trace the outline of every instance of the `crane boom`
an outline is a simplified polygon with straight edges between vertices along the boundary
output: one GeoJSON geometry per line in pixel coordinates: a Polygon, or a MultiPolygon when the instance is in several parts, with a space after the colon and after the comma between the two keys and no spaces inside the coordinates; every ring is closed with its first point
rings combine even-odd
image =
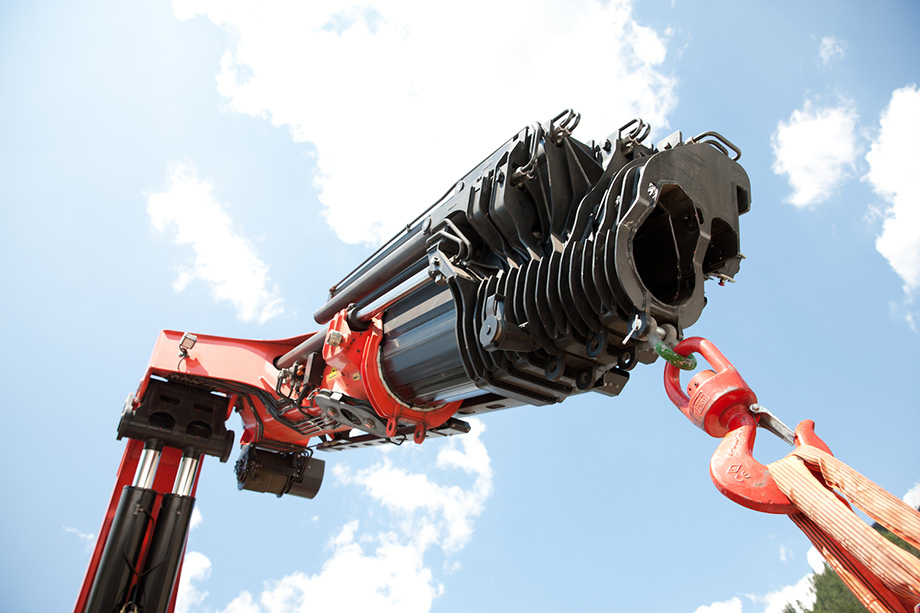
{"type": "Polygon", "coordinates": [[[705,307],[704,280],[733,281],[741,263],[739,217],[750,209],[750,182],[738,161],[740,150],[712,131],[684,141],[679,131],[653,147],[644,143],[651,129],[637,119],[602,140],[582,142],[571,136],[581,116],[569,109],[545,123],[526,126],[455,183],[440,199],[334,286],[314,317],[321,329],[298,337],[271,341],[237,339],[167,330],[160,333],[144,379],[125,404],[117,434],[129,442],[75,611],[171,610],[203,455],[228,461],[237,438],[225,425],[232,412],[240,413],[243,429],[236,472],[239,489],[314,498],[322,482],[324,463],[315,454],[459,434],[470,430],[463,418],[527,404],[550,405],[580,393],[620,394],[636,364],[656,361],[655,343],[678,341],[705,307]]]}

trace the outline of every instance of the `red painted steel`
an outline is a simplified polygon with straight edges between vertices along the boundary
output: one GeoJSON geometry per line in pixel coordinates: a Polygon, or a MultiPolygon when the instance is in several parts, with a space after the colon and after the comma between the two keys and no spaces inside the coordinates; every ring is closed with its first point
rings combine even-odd
{"type": "Polygon", "coordinates": [[[679,355],[687,356],[691,353],[700,353],[718,371],[704,370],[692,378],[688,387],[689,398],[681,389],[680,380],[680,369],[671,363],[665,366],[665,387],[670,399],[693,423],[712,436],[720,438],[730,431],[726,419],[728,410],[738,405],[748,408],[757,402],[756,396],[731,363],[709,340],[699,337],[692,337],[684,340],[674,348],[679,355]]]}
{"type": "MultiPolygon", "coordinates": [[[[273,366],[273,360],[313,335],[307,335],[279,340],[262,340],[240,339],[198,334],[196,343],[189,353],[189,357],[180,359],[177,354],[178,344],[184,333],[165,329],[161,332],[154,347],[147,372],[138,390],[137,401],[141,401],[151,375],[167,378],[190,376],[206,379],[216,388],[232,394],[230,387],[257,390],[276,398],[275,389],[279,370],[273,366]]],[[[243,438],[249,442],[271,441],[296,446],[306,446],[311,436],[304,436],[277,421],[256,396],[240,393],[227,408],[231,410],[234,405],[239,409],[245,431],[243,438]],[[244,395],[246,402],[239,402],[244,395]]],[[[316,417],[320,414],[319,410],[307,406],[306,411],[316,417]]],[[[299,420],[304,416],[298,411],[294,410],[299,420]]]]}
{"type": "MultiPolygon", "coordinates": [[[[273,414],[266,406],[267,399],[280,400],[277,390],[280,371],[274,365],[274,360],[310,338],[312,334],[278,340],[252,340],[197,334],[196,342],[184,357],[177,354],[183,331],[163,330],[157,338],[146,373],[137,390],[134,406],[142,404],[151,377],[182,381],[195,380],[227,395],[227,419],[234,409],[240,413],[244,429],[239,443],[267,443],[293,449],[306,448],[311,438],[351,429],[337,424],[303,434],[283,423],[279,418],[294,422],[323,416],[320,408],[307,399],[299,406],[290,405],[273,414]]],[[[377,317],[364,332],[349,330],[343,310],[328,327],[344,336],[338,347],[325,343],[323,351],[326,365],[320,387],[340,392],[351,397],[368,401],[387,424],[388,434],[394,434],[399,422],[416,424],[415,441],[422,442],[428,429],[443,425],[461,405],[459,401],[435,407],[409,406],[394,396],[384,382],[379,361],[379,348],[382,337],[382,323],[377,317]]],[[[144,445],[143,441],[128,440],[116,477],[115,485],[75,608],[76,613],[84,611],[123,488],[132,483],[144,445]]],[[[164,447],[152,488],[161,494],[172,491],[182,453],[179,449],[164,447]]],[[[154,509],[154,517],[159,511],[161,500],[158,496],[154,509]]],[[[280,387],[286,393],[291,392],[288,381],[280,387]]],[[[148,532],[141,555],[145,553],[150,537],[148,532]]],[[[173,611],[176,596],[174,592],[169,611],[173,611]]],[[[200,463],[195,478],[195,489],[200,471],[200,463]]]]}
{"type": "MultiPolygon", "coordinates": [[[[778,487],[768,469],[753,457],[753,448],[759,418],[749,408],[757,402],[757,397],[732,364],[711,341],[700,337],[691,337],[678,344],[674,349],[679,355],[700,354],[718,371],[705,370],[692,377],[686,394],[680,389],[680,368],[670,363],[665,366],[664,383],[669,398],[693,423],[712,436],[722,440],[710,462],[710,475],[717,489],[728,498],[741,505],[764,513],[787,514],[796,512],[796,507],[778,487]]],[[[810,444],[831,452],[814,431],[814,422],[808,420],[801,423],[796,429],[796,445],[810,444]]]]}
{"type": "Polygon", "coordinates": [[[379,362],[380,344],[383,338],[381,317],[375,317],[364,332],[352,330],[347,322],[346,312],[342,311],[335,316],[329,325],[329,334],[335,338],[334,344],[327,341],[323,349],[323,357],[328,367],[324,383],[324,388],[342,392],[349,396],[369,401],[377,413],[387,422],[387,436],[395,436],[398,422],[408,422],[416,425],[414,439],[418,444],[424,440],[426,430],[441,425],[449,419],[462,404],[458,401],[434,407],[411,406],[400,400],[390,391],[383,378],[381,366],[379,362]]]}
{"type": "MultiPolygon", "coordinates": [[[[274,360],[310,338],[312,334],[278,340],[252,340],[197,334],[194,346],[181,356],[178,351],[183,332],[164,329],[157,338],[146,373],[139,386],[134,401],[135,408],[142,403],[151,377],[202,384],[227,396],[227,419],[233,410],[240,412],[244,430],[240,438],[240,444],[261,443],[293,450],[307,448],[312,438],[351,429],[347,426],[324,424],[321,409],[308,398],[299,406],[291,405],[270,411],[265,403],[281,400],[278,389],[287,394],[293,392],[287,380],[279,387],[280,370],[274,366],[274,360]],[[299,432],[289,425],[313,418],[324,426],[299,432]]],[[[343,310],[330,323],[329,330],[341,334],[341,343],[323,345],[323,354],[326,364],[320,386],[370,403],[387,425],[387,435],[394,435],[400,423],[416,424],[414,441],[421,443],[429,429],[444,424],[460,406],[460,401],[434,407],[408,406],[392,394],[383,378],[379,358],[379,350],[382,339],[382,322],[378,316],[365,331],[352,331],[346,321],[346,314],[343,310]]],[[[128,440],[116,478],[116,482],[75,608],[76,613],[84,612],[123,487],[132,483],[144,445],[144,441],[128,440]]],[[[162,451],[153,487],[160,494],[172,491],[182,453],[179,449],[166,446],[162,451]]],[[[159,511],[161,500],[158,496],[154,509],[154,517],[159,511]]],[[[150,537],[149,531],[140,556],[145,553],[150,537]]],[[[174,609],[176,594],[174,590],[169,612],[174,609]]],[[[195,488],[200,470],[200,463],[195,478],[195,488]]],[[[313,334],[328,334],[322,330],[313,334]]]]}

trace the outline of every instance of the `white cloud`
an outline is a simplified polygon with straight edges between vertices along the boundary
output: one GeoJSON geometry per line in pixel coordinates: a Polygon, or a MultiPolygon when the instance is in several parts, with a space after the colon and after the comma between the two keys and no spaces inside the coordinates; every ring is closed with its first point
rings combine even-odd
{"type": "Polygon", "coordinates": [[[742,613],[742,603],[740,599],[735,597],[727,601],[711,603],[711,605],[701,606],[696,609],[693,613],[742,613]]]}
{"type": "Polygon", "coordinates": [[[387,238],[424,209],[464,173],[524,126],[535,120],[545,121],[564,108],[573,107],[585,116],[577,135],[586,140],[603,138],[637,115],[661,130],[667,129],[667,115],[676,105],[675,79],[660,70],[667,53],[666,35],[635,22],[629,0],[554,2],[494,2],[483,0],[437,5],[416,0],[401,0],[375,6],[350,2],[235,3],[203,0],[173,0],[174,15],[184,20],[202,13],[229,32],[231,44],[222,57],[217,82],[231,109],[288,127],[295,141],[313,143],[316,154],[316,182],[329,224],[346,243],[374,243],[387,238]],[[591,61],[559,50],[592,48],[591,61]],[[543,40],[534,45],[534,32],[543,40]]]}
{"type": "MultiPolygon", "coordinates": [[[[481,514],[492,491],[492,473],[488,454],[480,437],[485,428],[479,420],[470,420],[472,429],[469,434],[439,442],[443,444],[434,467],[445,473],[438,483],[427,475],[410,473],[397,467],[388,456],[370,468],[353,473],[338,467],[332,474],[343,483],[360,485],[378,505],[368,507],[368,516],[379,515],[381,508],[389,512],[385,519],[388,530],[376,533],[361,530],[361,520],[348,521],[326,544],[330,553],[319,572],[312,575],[297,571],[278,580],[267,581],[262,592],[256,596],[245,590],[228,604],[223,613],[269,613],[295,611],[335,610],[341,609],[342,594],[347,594],[348,606],[353,610],[408,612],[424,612],[430,610],[435,599],[445,591],[426,560],[426,555],[435,548],[443,552],[445,573],[458,567],[449,560],[461,550],[472,536],[474,520],[481,514]]],[[[202,555],[201,559],[194,560],[188,580],[184,570],[180,593],[186,603],[201,604],[206,594],[194,584],[210,575],[210,563],[202,555]]]]}
{"type": "Polygon", "coordinates": [[[174,230],[173,240],[178,244],[191,246],[193,261],[180,269],[173,288],[180,292],[193,280],[205,281],[215,301],[228,301],[235,307],[238,318],[244,321],[256,320],[262,323],[283,312],[282,301],[277,288],[271,284],[268,274],[269,267],[261,261],[252,245],[236,227],[224,205],[213,197],[213,185],[197,178],[197,171],[191,162],[171,163],[168,175],[168,186],[165,192],[147,194],[147,212],[155,229],[159,231],[174,230]]]}
{"type": "Polygon", "coordinates": [[[888,106],[881,115],[879,133],[866,157],[870,169],[865,177],[885,203],[880,212],[883,218],[881,234],[877,238],[876,247],[903,281],[903,288],[910,304],[920,292],[920,186],[914,176],[920,166],[920,150],[915,146],[920,140],[920,90],[914,85],[894,91],[888,106]]]}
{"type": "Polygon", "coordinates": [[[920,482],[918,482],[903,496],[903,501],[910,506],[914,508],[920,507],[920,482]]]}
{"type": "Polygon", "coordinates": [[[476,420],[476,430],[460,438],[462,449],[458,448],[457,439],[450,439],[447,446],[438,453],[436,467],[443,469],[459,468],[476,477],[472,487],[465,489],[455,485],[442,485],[434,482],[423,474],[412,474],[393,466],[388,458],[370,468],[353,475],[337,466],[335,472],[341,481],[364,486],[368,494],[385,507],[401,516],[405,531],[418,540],[417,545],[423,550],[435,542],[448,554],[455,553],[464,547],[472,535],[474,519],[481,514],[485,502],[492,493],[492,475],[489,456],[479,436],[484,426],[476,420]]]}
{"type": "Polygon", "coordinates": [[[201,523],[203,518],[198,506],[194,506],[192,514],[190,521],[189,530],[193,530],[198,527],[201,523]]]}
{"type": "Polygon", "coordinates": [[[252,596],[249,592],[244,591],[241,595],[236,598],[224,609],[222,613],[260,613],[260,607],[253,601],[252,596]]]}
{"type": "Polygon", "coordinates": [[[195,551],[188,551],[184,557],[177,594],[175,613],[187,613],[198,610],[200,606],[209,593],[198,588],[198,583],[207,580],[211,574],[211,561],[204,555],[195,551]]]}
{"type": "MultiPolygon", "coordinates": [[[[763,609],[757,609],[766,613],[781,613],[787,605],[791,605],[797,613],[804,613],[813,607],[816,597],[813,587],[813,578],[815,573],[823,573],[825,569],[824,558],[812,545],[805,556],[814,572],[804,576],[796,583],[762,595],[745,594],[746,598],[756,605],[763,605],[763,609]]],[[[709,605],[698,607],[694,613],[743,613],[743,603],[737,596],[727,601],[713,603],[709,605]]],[[[785,546],[780,545],[780,558],[784,563],[793,555],[785,546]]],[[[919,483],[917,490],[920,491],[919,483]]]]}
{"type": "Polygon", "coordinates": [[[858,151],[857,128],[858,116],[852,103],[844,100],[837,106],[817,108],[807,99],[803,108],[794,111],[787,122],[781,120],[771,140],[774,157],[772,168],[775,173],[787,176],[794,191],[786,200],[799,208],[814,205],[829,200],[840,188],[841,183],[853,176],[858,151]]]}
{"type": "Polygon", "coordinates": [[[846,42],[833,36],[823,36],[819,45],[819,54],[824,65],[828,64],[834,60],[842,60],[845,56],[845,52],[846,42]]]}
{"type": "Polygon", "coordinates": [[[85,544],[86,551],[90,552],[94,549],[97,536],[93,533],[85,533],[73,527],[63,526],[63,532],[74,535],[85,544]]]}
{"type": "Polygon", "coordinates": [[[813,574],[809,573],[795,584],[784,587],[756,599],[756,601],[764,604],[764,613],[781,613],[786,606],[791,604],[797,613],[802,613],[811,609],[817,599],[813,587],[813,574]]]}
{"type": "Polygon", "coordinates": [[[267,613],[298,611],[338,610],[342,603],[343,594],[347,594],[347,603],[352,610],[405,612],[428,611],[442,589],[434,580],[430,569],[424,567],[423,550],[411,543],[404,543],[393,533],[378,535],[376,548],[370,551],[356,539],[355,534],[359,526],[358,522],[351,522],[329,543],[334,552],[325,562],[320,573],[310,576],[298,571],[277,581],[267,582],[265,589],[256,601],[250,593],[244,592],[232,602],[225,611],[261,611],[267,613]]]}
{"type": "Polygon", "coordinates": [[[826,568],[825,564],[826,562],[822,554],[813,546],[808,551],[806,557],[810,567],[813,569],[814,573],[820,574],[824,572],[826,568]]]}

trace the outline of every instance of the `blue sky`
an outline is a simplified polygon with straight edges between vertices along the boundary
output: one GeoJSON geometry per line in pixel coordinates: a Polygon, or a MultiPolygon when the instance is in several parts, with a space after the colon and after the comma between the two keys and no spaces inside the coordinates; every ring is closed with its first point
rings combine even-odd
{"type": "MultiPolygon", "coordinates": [[[[763,403],[790,425],[809,417],[838,456],[898,496],[920,497],[916,358],[920,320],[920,210],[916,174],[920,136],[920,8],[912,2],[586,2],[500,3],[323,3],[323,7],[179,1],[169,2],[6,2],[0,9],[0,217],[2,384],[6,421],[0,538],[0,609],[13,611],[66,610],[76,597],[123,450],[114,433],[124,398],[136,388],[159,330],[166,328],[228,336],[278,339],[315,330],[312,315],[329,286],[519,128],[573,106],[585,116],[575,137],[601,139],[638,114],[654,125],[653,139],[716,130],[740,146],[752,184],[752,212],[741,219],[744,263],[736,285],[708,288],[709,305],[690,333],[710,337],[734,361],[763,403]]],[[[206,460],[199,489],[198,519],[189,540],[181,606],[185,611],[376,610],[422,611],[565,610],[684,611],[691,613],[777,612],[811,571],[808,542],[786,518],[756,514],[723,499],[710,484],[707,462],[717,443],[693,427],[667,402],[659,364],[637,368],[620,398],[586,395],[557,406],[515,409],[484,418],[467,438],[329,456],[322,493],[313,501],[237,492],[231,464],[206,460]]],[[[757,456],[766,461],[784,455],[782,444],[761,435],[757,456]]]]}

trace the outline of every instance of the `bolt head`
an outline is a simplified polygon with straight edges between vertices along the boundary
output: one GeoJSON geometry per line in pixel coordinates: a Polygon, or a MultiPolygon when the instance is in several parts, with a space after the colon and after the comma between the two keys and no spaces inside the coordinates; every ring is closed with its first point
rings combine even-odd
{"type": "Polygon", "coordinates": [[[340,332],[336,330],[331,330],[328,334],[326,339],[326,343],[331,346],[336,347],[340,346],[344,339],[344,335],[340,332]]]}

